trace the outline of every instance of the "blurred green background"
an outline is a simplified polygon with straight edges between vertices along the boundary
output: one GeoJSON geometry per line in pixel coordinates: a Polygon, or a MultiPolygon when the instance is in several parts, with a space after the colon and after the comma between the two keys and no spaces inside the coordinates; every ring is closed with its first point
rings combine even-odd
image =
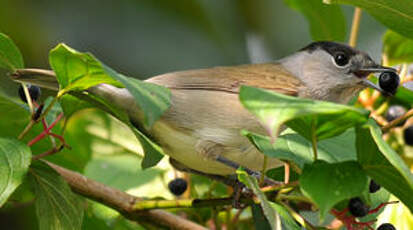
{"type": "MultiPolygon", "coordinates": [[[[254,62],[268,62],[295,52],[312,41],[308,23],[302,14],[290,8],[281,0],[129,0],[107,1],[89,0],[55,1],[39,0],[0,0],[0,31],[13,39],[23,54],[26,68],[50,68],[48,62],[48,52],[61,41],[78,50],[91,52],[104,63],[119,72],[128,76],[144,79],[167,72],[224,65],[234,65],[254,62]]],[[[114,187],[125,190],[138,186],[132,182],[119,181],[114,173],[111,181],[102,174],[101,162],[111,162],[108,167],[118,168],[117,161],[122,162],[129,161],[134,163],[118,174],[129,175],[136,180],[136,158],[122,157],[108,160],[102,154],[98,157],[92,155],[94,160],[89,162],[83,174],[114,187]]],[[[387,29],[368,15],[363,13],[358,42],[358,48],[367,52],[379,62],[382,49],[382,36],[387,29]]],[[[8,229],[33,229],[37,227],[32,204],[26,207],[0,213],[0,224],[8,229]]],[[[88,135],[95,135],[90,129],[90,123],[99,123],[99,116],[89,116],[86,121],[74,119],[66,134],[76,133],[74,127],[88,129],[88,135]]],[[[95,151],[79,148],[74,150],[78,155],[63,154],[77,166],[77,161],[86,163],[94,152],[102,153],[102,148],[95,151]]],[[[11,96],[16,97],[18,84],[13,82],[2,72],[0,76],[0,90],[11,96]]],[[[91,217],[91,213],[86,213],[84,229],[107,229],[91,217]]],[[[348,38],[354,7],[341,6],[347,21],[346,42],[348,38]]],[[[198,186],[198,194],[209,193],[210,182],[205,182],[203,178],[198,178],[199,182],[192,182],[203,186],[198,186]]],[[[163,166],[162,170],[151,173],[164,175],[169,170],[169,166],[163,166]]],[[[79,143],[89,138],[73,138],[72,143],[79,143]]],[[[97,146],[104,146],[105,150],[112,151],[102,143],[101,137],[97,146]]],[[[167,192],[165,186],[156,190],[167,192]]],[[[153,190],[154,183],[150,183],[149,191],[153,190]]],[[[83,171],[73,165],[72,169],[83,171]]],[[[138,195],[144,191],[136,191],[138,195]]],[[[130,229],[125,227],[115,229],[130,229]]],[[[105,120],[104,124],[110,123],[105,120]]],[[[70,164],[65,166],[71,168],[70,164]]]]}
{"type": "MultiPolygon", "coordinates": [[[[100,1],[96,0],[70,1],[56,0],[52,1],[0,0],[0,31],[10,36],[21,50],[27,67],[48,68],[48,53],[58,42],[63,42],[80,51],[89,51],[106,64],[126,75],[143,79],[166,72],[223,65],[232,65],[246,63],[271,61],[296,51],[311,42],[308,24],[303,15],[291,9],[281,0],[139,0],[100,1]]],[[[367,14],[363,14],[358,47],[369,53],[378,61],[381,51],[381,37],[386,29],[367,14]]],[[[347,31],[349,31],[353,11],[353,7],[343,7],[347,22],[347,31]]]]}

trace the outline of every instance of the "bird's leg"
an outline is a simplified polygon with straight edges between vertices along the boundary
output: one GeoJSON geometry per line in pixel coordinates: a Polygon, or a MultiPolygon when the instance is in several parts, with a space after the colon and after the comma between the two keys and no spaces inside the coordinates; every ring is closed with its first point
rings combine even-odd
{"type": "Polygon", "coordinates": [[[176,169],[180,171],[190,173],[199,175],[207,177],[217,181],[221,182],[226,185],[234,188],[238,182],[236,177],[229,176],[225,176],[210,174],[198,171],[190,168],[186,166],[172,158],[169,159],[169,160],[172,166],[176,169]]]}
{"type": "MultiPolygon", "coordinates": [[[[261,179],[261,173],[257,171],[252,170],[241,165],[223,156],[222,155],[223,150],[223,146],[214,142],[210,141],[204,141],[204,140],[197,143],[196,147],[197,151],[206,158],[209,159],[215,160],[225,165],[234,169],[237,169],[241,167],[250,175],[256,177],[258,181],[259,180],[261,179]]],[[[265,176],[264,179],[264,185],[277,185],[281,183],[273,180],[265,176]]]]}

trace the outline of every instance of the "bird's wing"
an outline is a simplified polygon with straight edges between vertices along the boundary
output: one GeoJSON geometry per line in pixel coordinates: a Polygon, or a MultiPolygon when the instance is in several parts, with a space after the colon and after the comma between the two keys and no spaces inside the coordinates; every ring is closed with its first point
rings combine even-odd
{"type": "Polygon", "coordinates": [[[223,91],[233,93],[238,93],[241,85],[245,85],[272,90],[283,94],[295,96],[298,90],[302,85],[301,81],[292,75],[292,74],[279,64],[275,63],[268,63],[264,64],[253,64],[230,67],[219,67],[204,69],[192,70],[169,73],[153,77],[146,81],[164,86],[172,89],[195,90],[204,90],[223,91]]]}

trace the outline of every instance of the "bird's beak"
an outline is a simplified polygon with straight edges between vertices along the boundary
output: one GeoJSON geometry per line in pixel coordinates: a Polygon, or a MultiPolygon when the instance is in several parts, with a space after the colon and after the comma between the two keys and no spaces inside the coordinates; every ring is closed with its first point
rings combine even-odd
{"type": "Polygon", "coordinates": [[[373,89],[377,90],[383,94],[387,95],[388,93],[383,90],[377,85],[366,78],[364,78],[361,83],[366,86],[373,89]]]}
{"type": "Polygon", "coordinates": [[[360,68],[353,72],[357,77],[361,79],[361,83],[366,86],[374,89],[379,91],[380,92],[385,95],[388,95],[389,93],[381,89],[379,86],[367,79],[367,76],[371,74],[372,73],[393,72],[397,72],[397,70],[393,68],[389,67],[382,66],[380,65],[374,64],[368,67],[364,67],[360,68]]]}
{"type": "Polygon", "coordinates": [[[373,64],[373,65],[366,67],[357,68],[356,70],[353,70],[353,73],[359,78],[363,79],[365,78],[372,73],[391,72],[397,72],[397,70],[393,68],[389,67],[381,66],[382,65],[373,64]]]}

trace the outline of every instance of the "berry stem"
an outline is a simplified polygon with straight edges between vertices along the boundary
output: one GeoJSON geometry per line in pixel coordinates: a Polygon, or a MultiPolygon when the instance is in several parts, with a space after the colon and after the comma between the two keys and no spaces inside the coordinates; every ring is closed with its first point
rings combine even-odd
{"type": "Polygon", "coordinates": [[[367,213],[372,214],[378,212],[380,209],[389,204],[395,204],[399,202],[397,201],[389,201],[391,202],[386,202],[382,203],[374,209],[371,210],[367,213]]]}
{"type": "Polygon", "coordinates": [[[32,158],[32,160],[37,160],[56,153],[61,151],[64,147],[64,145],[61,145],[61,146],[57,148],[53,148],[47,151],[37,155],[34,155],[32,158]]]}
{"type": "Polygon", "coordinates": [[[396,125],[413,116],[413,109],[411,109],[408,111],[402,116],[392,121],[388,124],[382,127],[382,131],[385,132],[386,132],[390,129],[396,126],[396,125]]]}
{"type": "Polygon", "coordinates": [[[56,102],[57,102],[58,98],[59,97],[54,97],[50,104],[48,106],[38,119],[37,121],[42,120],[51,110],[56,102]]]}
{"type": "Polygon", "coordinates": [[[53,133],[49,132],[51,133],[48,133],[48,135],[52,136],[60,140],[63,145],[66,146],[67,146],[65,141],[63,137],[60,135],[53,133]]]}
{"type": "Polygon", "coordinates": [[[26,84],[22,83],[23,90],[26,98],[26,100],[30,109],[30,113],[33,114],[34,110],[33,102],[30,95],[29,91],[26,84]]]}
{"type": "Polygon", "coordinates": [[[377,115],[381,115],[385,113],[389,107],[390,101],[389,99],[385,99],[387,100],[381,104],[379,108],[377,108],[375,112],[377,115]]]}
{"type": "Polygon", "coordinates": [[[46,129],[41,133],[33,139],[30,142],[29,140],[28,146],[31,146],[36,143],[42,139],[47,135],[50,134],[50,130],[60,121],[63,116],[63,113],[60,113],[54,122],[53,122],[48,128],[46,123],[46,129]]]}
{"type": "Polygon", "coordinates": [[[45,131],[46,130],[48,129],[48,126],[45,119],[42,119],[41,122],[45,131]]]}

